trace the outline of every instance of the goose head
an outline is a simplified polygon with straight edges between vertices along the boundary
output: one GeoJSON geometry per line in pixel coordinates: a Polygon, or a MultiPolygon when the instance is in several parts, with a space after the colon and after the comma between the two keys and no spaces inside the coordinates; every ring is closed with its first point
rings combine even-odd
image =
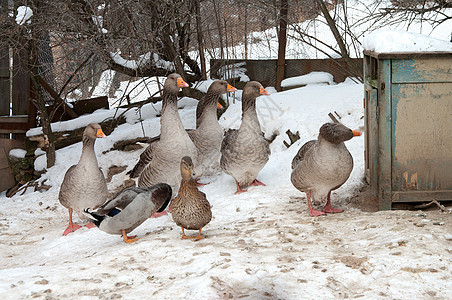
{"type": "Polygon", "coordinates": [[[357,136],[361,135],[361,132],[352,130],[345,126],[339,123],[326,123],[321,126],[321,127],[319,131],[319,136],[330,142],[335,144],[339,144],[345,141],[349,140],[354,137],[357,136]]]}

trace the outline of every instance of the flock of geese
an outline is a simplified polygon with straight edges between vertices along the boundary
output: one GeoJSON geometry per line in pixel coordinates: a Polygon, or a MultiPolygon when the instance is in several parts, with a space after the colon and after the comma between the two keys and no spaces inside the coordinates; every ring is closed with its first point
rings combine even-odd
{"type": "MultiPolygon", "coordinates": [[[[245,188],[251,185],[266,185],[257,179],[258,174],[268,161],[270,154],[269,142],[264,138],[256,112],[256,98],[262,95],[270,95],[259,82],[253,81],[247,83],[242,92],[242,117],[239,129],[229,129],[225,134],[218,122],[217,115],[218,98],[223,94],[237,90],[224,80],[214,81],[203,98],[199,101],[196,111],[196,128],[191,130],[184,128],[178,112],[177,103],[177,95],[180,89],[189,86],[179,74],[173,73],[167,77],[163,88],[160,136],[154,139],[141,155],[139,160],[130,173],[131,178],[137,178],[138,186],[125,189],[113,199],[107,200],[108,191],[105,178],[98,165],[94,149],[95,139],[106,137],[99,124],[92,123],[87,126],[82,137],[83,149],[79,162],[67,170],[60,188],[59,201],[69,211],[69,225],[62,235],[66,235],[82,227],[72,222],[73,210],[83,220],[90,220],[86,227],[97,227],[107,233],[122,235],[124,242],[131,243],[139,238],[127,235],[151,216],[163,213],[169,207],[173,220],[182,230],[182,239],[189,238],[202,239],[201,231],[212,219],[211,206],[204,193],[198,190],[198,179],[202,176],[213,166],[220,166],[223,171],[234,178],[237,186],[236,194],[246,192],[245,188]],[[198,235],[194,237],[186,236],[184,230],[198,230],[198,235]]],[[[316,216],[343,211],[331,206],[330,197],[331,191],[338,188],[347,181],[353,167],[353,159],[343,142],[361,134],[338,123],[327,123],[320,127],[318,139],[305,143],[294,157],[292,163],[291,181],[296,188],[307,195],[309,215],[316,216]],[[322,211],[316,210],[312,207],[311,198],[315,205],[327,202],[322,211]]]]}

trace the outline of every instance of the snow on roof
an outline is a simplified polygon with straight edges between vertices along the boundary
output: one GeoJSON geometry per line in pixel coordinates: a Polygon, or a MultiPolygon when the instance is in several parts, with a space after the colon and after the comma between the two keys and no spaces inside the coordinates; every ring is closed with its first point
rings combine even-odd
{"type": "Polygon", "coordinates": [[[397,52],[411,52],[448,51],[446,52],[452,51],[452,43],[427,36],[421,34],[403,31],[391,30],[382,30],[371,33],[363,39],[363,49],[380,53],[397,52]]]}
{"type": "Polygon", "coordinates": [[[333,78],[333,77],[330,73],[324,72],[312,72],[310,73],[305,75],[288,78],[284,79],[281,83],[281,87],[300,86],[310,84],[322,83],[326,83],[333,84],[334,83],[333,78]]]}

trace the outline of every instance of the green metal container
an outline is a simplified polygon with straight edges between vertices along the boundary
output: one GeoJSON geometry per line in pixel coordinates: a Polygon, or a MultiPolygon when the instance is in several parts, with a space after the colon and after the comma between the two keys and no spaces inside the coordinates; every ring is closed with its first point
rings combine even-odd
{"type": "Polygon", "coordinates": [[[365,117],[366,137],[365,146],[366,178],[369,183],[373,196],[378,198],[380,210],[390,209],[394,203],[452,200],[452,52],[398,53],[377,53],[364,51],[365,103],[365,117]]]}

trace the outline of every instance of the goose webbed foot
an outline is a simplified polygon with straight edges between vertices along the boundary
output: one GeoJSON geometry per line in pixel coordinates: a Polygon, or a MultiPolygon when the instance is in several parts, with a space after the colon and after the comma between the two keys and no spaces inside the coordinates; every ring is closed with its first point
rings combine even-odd
{"type": "Polygon", "coordinates": [[[79,229],[81,228],[81,226],[73,223],[72,218],[73,209],[71,208],[68,209],[69,217],[69,224],[65,231],[63,232],[63,236],[65,236],[72,232],[74,232],[79,229]]]}
{"type": "Polygon", "coordinates": [[[90,222],[91,223],[87,223],[87,224],[83,226],[89,229],[97,227],[96,226],[94,223],[90,222]]]}
{"type": "Polygon", "coordinates": [[[315,217],[323,215],[325,215],[325,212],[320,211],[313,209],[311,202],[311,192],[309,191],[310,192],[306,192],[308,204],[309,214],[310,216],[315,217]]]}
{"type": "Polygon", "coordinates": [[[63,234],[63,236],[65,236],[72,232],[74,232],[79,229],[81,228],[81,226],[73,223],[71,222],[66,229],[63,234]]]}
{"type": "Polygon", "coordinates": [[[245,192],[247,192],[247,190],[245,190],[240,187],[238,182],[237,181],[236,179],[237,192],[236,190],[235,194],[239,194],[245,192]]]}
{"type": "Polygon", "coordinates": [[[161,212],[157,212],[152,215],[152,218],[156,218],[161,217],[167,215],[168,215],[167,211],[165,210],[161,212]]]}
{"type": "Polygon", "coordinates": [[[266,186],[266,184],[265,184],[260,181],[256,179],[249,185],[256,186],[260,186],[258,185],[262,186],[266,186]]]}
{"type": "Polygon", "coordinates": [[[323,212],[328,213],[339,213],[343,212],[343,210],[335,208],[332,207],[331,204],[330,198],[331,190],[328,194],[327,198],[327,202],[323,210],[323,212]]]}

